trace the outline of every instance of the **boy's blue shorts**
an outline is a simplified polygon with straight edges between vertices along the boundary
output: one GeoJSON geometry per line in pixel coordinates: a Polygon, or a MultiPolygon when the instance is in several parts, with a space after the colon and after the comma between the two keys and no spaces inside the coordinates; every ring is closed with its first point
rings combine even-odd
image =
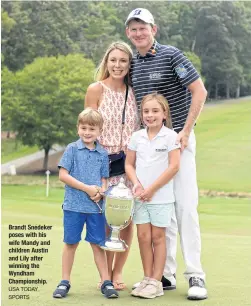
{"type": "Polygon", "coordinates": [[[64,242],[67,244],[75,244],[81,241],[81,237],[82,233],[85,223],[86,223],[86,235],[85,240],[90,243],[101,245],[104,241],[106,236],[105,227],[106,222],[104,214],[96,213],[83,213],[63,210],[64,215],[63,219],[64,229],[64,242]]]}

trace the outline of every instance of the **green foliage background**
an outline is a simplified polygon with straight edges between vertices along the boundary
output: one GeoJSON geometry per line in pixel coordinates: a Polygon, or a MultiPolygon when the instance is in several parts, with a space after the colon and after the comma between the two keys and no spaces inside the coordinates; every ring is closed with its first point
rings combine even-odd
{"type": "Polygon", "coordinates": [[[158,26],[157,40],[161,43],[173,45],[181,49],[194,64],[205,82],[209,98],[227,98],[251,95],[251,3],[239,1],[189,1],[185,2],[165,1],[144,2],[138,1],[4,1],[1,8],[2,26],[2,72],[2,129],[17,131],[19,139],[26,145],[35,145],[45,150],[45,156],[48,160],[48,153],[53,143],[65,144],[75,137],[75,118],[82,108],[87,86],[92,82],[95,68],[101,59],[108,45],[113,41],[121,39],[128,42],[125,32],[125,19],[131,10],[143,6],[151,11],[158,26]]]}
{"type": "Polygon", "coordinates": [[[113,41],[120,39],[127,41],[124,23],[127,16],[132,9],[143,6],[151,11],[159,28],[157,38],[162,44],[171,44],[186,52],[194,53],[201,61],[201,71],[205,79],[210,96],[232,97],[251,93],[250,76],[251,66],[251,3],[240,1],[186,1],[182,2],[168,1],[143,2],[139,1],[7,1],[2,3],[2,52],[4,56],[3,64],[13,71],[21,70],[25,65],[30,63],[37,57],[64,55],[71,53],[83,53],[97,64],[100,60],[106,47],[113,41]]]}

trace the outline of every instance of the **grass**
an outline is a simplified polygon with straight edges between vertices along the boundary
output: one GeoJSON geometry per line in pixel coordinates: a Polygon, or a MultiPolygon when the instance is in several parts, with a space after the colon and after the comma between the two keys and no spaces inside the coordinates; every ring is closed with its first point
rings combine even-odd
{"type": "Polygon", "coordinates": [[[2,139],[1,146],[1,163],[3,164],[8,162],[12,160],[14,160],[36,152],[38,151],[38,147],[37,146],[31,147],[26,146],[21,144],[21,143],[16,140],[12,138],[8,138],[10,139],[2,139]]]}
{"type": "MultiPolygon", "coordinates": [[[[251,165],[251,99],[247,99],[233,100],[212,106],[205,107],[200,117],[197,125],[195,129],[197,141],[197,163],[198,183],[200,190],[209,190],[231,192],[251,192],[251,177],[250,173],[251,165]]],[[[2,150],[6,153],[2,154],[2,163],[14,158],[14,154],[18,154],[16,158],[36,150],[35,148],[25,148],[21,149],[16,152],[8,153],[7,149],[14,146],[14,140],[3,141],[2,150]]],[[[24,177],[17,178],[7,177],[3,177],[3,184],[29,184],[38,182],[38,175],[36,178],[24,177]]],[[[55,182],[55,178],[51,177],[51,181],[55,182]]],[[[40,181],[45,179],[42,176],[40,181]]]]}
{"type": "MultiPolygon", "coordinates": [[[[250,263],[251,245],[251,207],[250,199],[230,198],[217,198],[201,197],[199,208],[202,239],[202,257],[203,267],[207,275],[207,285],[209,293],[209,299],[204,301],[186,301],[187,284],[183,277],[184,265],[179,246],[177,257],[178,264],[177,279],[178,285],[177,290],[165,292],[165,296],[152,301],[133,298],[129,295],[129,290],[121,293],[118,301],[105,300],[96,289],[96,284],[99,279],[98,273],[95,268],[90,247],[87,243],[80,243],[72,273],[72,288],[68,298],[60,301],[52,299],[52,292],[60,279],[61,271],[61,255],[63,230],[61,205],[64,192],[61,185],[55,175],[50,177],[50,196],[45,198],[45,177],[33,176],[8,177],[4,175],[2,190],[2,305],[7,306],[23,305],[27,306],[81,305],[100,305],[104,306],[114,304],[130,305],[183,306],[187,305],[202,306],[247,306],[251,304],[250,295],[250,284],[251,267],[250,263]],[[42,278],[47,280],[47,284],[38,286],[38,291],[30,293],[30,300],[8,300],[8,294],[16,294],[8,291],[8,264],[9,250],[8,228],[9,224],[53,225],[53,229],[47,233],[50,243],[48,254],[43,254],[43,260],[36,272],[36,278],[42,278]]],[[[197,145],[197,167],[199,188],[205,190],[250,192],[251,145],[250,122],[251,100],[240,100],[239,103],[221,103],[216,106],[209,106],[204,109],[196,127],[197,145]]],[[[124,270],[124,279],[129,288],[142,277],[142,270],[138,247],[135,234],[129,257],[124,270]]],[[[6,157],[11,158],[10,150],[6,157]]]]}
{"type": "MultiPolygon", "coordinates": [[[[250,291],[249,284],[251,271],[250,260],[251,247],[250,228],[251,219],[250,208],[250,200],[246,199],[218,198],[201,198],[199,209],[203,246],[202,259],[204,268],[207,274],[207,285],[209,293],[209,299],[204,301],[196,302],[187,301],[185,297],[187,285],[182,275],[184,268],[180,250],[178,248],[178,270],[177,274],[178,288],[171,292],[165,292],[165,296],[152,301],[134,298],[129,295],[129,290],[121,293],[118,301],[105,300],[96,289],[96,284],[99,278],[95,268],[90,247],[87,243],[81,243],[77,253],[72,275],[72,291],[66,300],[52,300],[51,294],[60,278],[62,239],[63,230],[61,205],[63,198],[63,189],[57,188],[52,188],[49,198],[45,198],[45,187],[39,186],[2,186],[2,305],[7,306],[26,305],[53,306],[58,304],[63,305],[100,305],[107,306],[112,304],[133,305],[151,305],[162,306],[166,305],[181,306],[190,305],[237,306],[250,305],[250,291]],[[48,254],[39,255],[44,257],[39,269],[36,270],[36,278],[42,278],[47,280],[47,284],[38,286],[38,292],[30,292],[30,300],[8,300],[8,256],[10,256],[8,242],[8,224],[52,225],[53,229],[47,233],[51,242],[48,254]]],[[[129,288],[142,277],[142,271],[139,252],[135,235],[131,251],[124,271],[124,279],[129,288]]]]}
{"type": "Polygon", "coordinates": [[[229,103],[220,104],[216,106],[206,107],[203,111],[195,128],[197,140],[197,163],[198,183],[200,189],[207,189],[219,191],[236,191],[251,192],[251,174],[250,176],[251,163],[251,100],[240,100],[239,103],[229,103]]]}

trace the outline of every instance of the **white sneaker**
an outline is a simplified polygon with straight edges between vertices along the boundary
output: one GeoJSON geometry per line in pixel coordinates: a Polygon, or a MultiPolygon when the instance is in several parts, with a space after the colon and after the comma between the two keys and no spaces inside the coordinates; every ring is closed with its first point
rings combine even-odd
{"type": "Polygon", "coordinates": [[[136,283],[132,286],[132,290],[136,289],[140,284],[142,282],[138,282],[136,283]]]}
{"type": "Polygon", "coordinates": [[[200,300],[207,299],[207,289],[205,288],[205,284],[204,280],[198,277],[191,277],[189,280],[189,287],[188,294],[187,298],[190,300],[200,300]]]}
{"type": "Polygon", "coordinates": [[[133,290],[131,291],[131,295],[134,296],[139,296],[139,292],[143,289],[144,289],[146,285],[147,285],[150,278],[148,277],[144,277],[142,281],[135,284],[133,287],[133,290]],[[136,284],[136,287],[134,287],[135,286],[136,284]]]}
{"type": "Polygon", "coordinates": [[[139,297],[151,299],[154,298],[164,295],[162,283],[159,281],[154,279],[150,279],[147,284],[138,294],[139,297]]]}

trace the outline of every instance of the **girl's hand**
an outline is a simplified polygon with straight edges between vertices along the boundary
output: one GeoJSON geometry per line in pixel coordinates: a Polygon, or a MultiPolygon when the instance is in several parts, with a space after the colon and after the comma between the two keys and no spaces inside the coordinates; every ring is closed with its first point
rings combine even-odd
{"type": "Polygon", "coordinates": [[[139,183],[137,183],[133,186],[132,193],[133,191],[133,195],[135,198],[139,198],[142,193],[144,190],[143,186],[139,183]]]}
{"type": "Polygon", "coordinates": [[[144,190],[140,195],[139,199],[143,202],[147,202],[151,201],[152,198],[155,192],[153,189],[149,188],[148,188],[144,190]]]}

